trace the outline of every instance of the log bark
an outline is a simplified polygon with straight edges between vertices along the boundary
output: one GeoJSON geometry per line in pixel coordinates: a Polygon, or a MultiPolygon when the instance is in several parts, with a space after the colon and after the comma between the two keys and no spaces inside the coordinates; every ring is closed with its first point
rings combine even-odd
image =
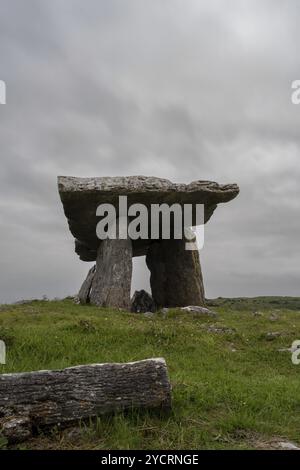
{"type": "Polygon", "coordinates": [[[53,426],[73,424],[77,421],[95,417],[100,415],[134,409],[171,409],[171,389],[165,360],[161,358],[155,358],[129,363],[110,363],[78,366],[60,370],[50,370],[0,375],[0,432],[11,442],[19,442],[28,438],[38,430],[48,429],[53,426]]]}

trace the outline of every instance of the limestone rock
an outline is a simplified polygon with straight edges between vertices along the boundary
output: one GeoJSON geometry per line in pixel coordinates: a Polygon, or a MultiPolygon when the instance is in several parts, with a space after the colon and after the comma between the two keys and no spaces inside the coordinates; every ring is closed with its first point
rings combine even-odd
{"type": "Polygon", "coordinates": [[[236,330],[235,329],[224,326],[220,326],[210,325],[207,329],[208,332],[220,334],[235,334],[236,332],[236,330]]]}
{"type": "Polygon", "coordinates": [[[139,291],[135,291],[131,303],[131,311],[133,312],[140,313],[155,312],[156,310],[155,304],[150,294],[148,294],[145,290],[141,290],[139,291]]]}
{"type": "Polygon", "coordinates": [[[93,277],[90,294],[90,302],[95,305],[104,307],[121,308],[129,310],[131,305],[130,298],[132,270],[132,244],[130,239],[118,240],[120,239],[106,239],[99,246],[96,264],[96,270],[93,277]]]}
{"type": "Polygon", "coordinates": [[[92,285],[92,284],[96,270],[96,265],[94,265],[89,271],[87,277],[82,285],[80,290],[76,299],[78,298],[79,303],[84,304],[89,303],[90,301],[90,293],[92,285]]]}
{"type": "Polygon", "coordinates": [[[187,312],[202,315],[204,316],[215,317],[213,318],[217,317],[217,314],[209,309],[201,306],[188,306],[184,307],[181,307],[181,310],[187,312]]]}
{"type": "MultiPolygon", "coordinates": [[[[165,179],[141,176],[130,176],[128,177],[80,178],[68,177],[58,177],[59,192],[70,230],[75,239],[75,250],[83,261],[96,261],[96,267],[91,269],[80,290],[78,297],[81,303],[91,303],[100,306],[130,309],[130,291],[132,267],[132,256],[146,255],[146,261],[151,273],[150,281],[154,303],[158,307],[183,307],[189,305],[204,306],[205,301],[202,275],[198,250],[185,250],[186,239],[177,240],[171,230],[171,239],[165,240],[162,236],[162,228],[159,222],[157,240],[151,239],[151,204],[181,205],[190,204],[193,210],[193,225],[196,225],[195,208],[197,203],[204,205],[204,224],[208,221],[219,203],[225,203],[236,197],[239,192],[238,186],[234,184],[222,185],[207,181],[195,181],[189,184],[177,184],[165,179]],[[132,218],[119,210],[119,196],[127,196],[127,204],[128,208],[135,203],[143,204],[149,210],[148,239],[127,240],[122,238],[99,240],[96,233],[96,228],[100,218],[95,214],[99,204],[112,204],[119,221],[123,220],[126,229],[132,218]]],[[[153,309],[147,306],[146,311],[153,309]]]]}
{"type": "Polygon", "coordinates": [[[291,442],[287,442],[281,441],[282,442],[278,442],[278,448],[284,450],[294,450],[299,451],[300,449],[300,447],[295,445],[295,444],[291,442]]]}
{"type": "Polygon", "coordinates": [[[146,258],[146,262],[151,274],[150,281],[153,299],[158,307],[184,307],[188,305],[197,305],[204,306],[205,302],[205,298],[202,275],[198,251],[185,251],[185,239],[182,240],[163,240],[153,244],[149,247],[146,258]]]}
{"type": "Polygon", "coordinates": [[[271,341],[272,341],[277,338],[281,336],[281,333],[279,332],[268,332],[266,335],[266,340],[271,341]]]}
{"type": "MultiPolygon", "coordinates": [[[[100,218],[96,216],[96,209],[100,203],[111,203],[117,208],[119,195],[128,195],[128,205],[135,203],[145,204],[149,208],[152,203],[160,204],[165,203],[170,205],[174,203],[185,204],[205,204],[205,223],[209,220],[219,203],[225,203],[235,198],[239,192],[239,187],[235,184],[220,185],[216,182],[204,181],[195,181],[189,184],[183,184],[173,183],[166,179],[142,176],[83,178],[60,176],[58,180],[58,187],[60,196],[69,225],[70,230],[74,237],[76,253],[85,261],[92,261],[96,260],[99,241],[96,235],[96,225],[100,218]]],[[[135,240],[133,244],[133,256],[145,255],[151,240],[135,240]]]]}

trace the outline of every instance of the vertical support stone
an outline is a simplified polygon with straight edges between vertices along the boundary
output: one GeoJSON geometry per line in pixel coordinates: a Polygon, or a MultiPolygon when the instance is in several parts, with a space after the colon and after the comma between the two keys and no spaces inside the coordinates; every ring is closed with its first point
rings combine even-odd
{"type": "Polygon", "coordinates": [[[150,245],[146,257],[146,262],[151,274],[150,281],[152,292],[152,296],[156,304],[160,307],[179,307],[191,305],[205,305],[205,296],[202,275],[198,250],[185,250],[186,239],[181,240],[161,240],[150,245]]]}
{"type": "Polygon", "coordinates": [[[94,265],[89,271],[87,276],[80,289],[78,295],[78,299],[81,304],[85,304],[90,302],[90,295],[92,284],[96,269],[96,265],[94,265]]]}
{"type": "Polygon", "coordinates": [[[126,309],[130,310],[131,276],[132,278],[132,243],[129,238],[124,240],[120,239],[108,239],[101,241],[97,252],[96,269],[93,279],[90,294],[90,303],[98,306],[118,308],[126,309]]]}

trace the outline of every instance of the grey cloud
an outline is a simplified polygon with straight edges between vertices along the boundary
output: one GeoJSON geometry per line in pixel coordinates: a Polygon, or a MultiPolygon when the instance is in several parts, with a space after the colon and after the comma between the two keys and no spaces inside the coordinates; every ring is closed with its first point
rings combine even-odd
{"type": "MultiPolygon", "coordinates": [[[[297,1],[261,0],[212,0],[208,2],[173,0],[155,0],[146,4],[137,0],[90,0],[40,1],[2,0],[0,23],[0,78],[7,82],[7,105],[0,107],[0,196],[1,245],[0,301],[11,301],[22,297],[67,295],[76,291],[89,266],[79,261],[73,251],[73,244],[57,193],[56,176],[62,174],[80,176],[142,174],[159,176],[180,181],[210,179],[222,182],[238,182],[242,192],[235,201],[218,209],[206,228],[206,241],[202,256],[207,296],[271,294],[299,295],[299,184],[300,168],[299,135],[300,107],[291,104],[291,81],[300,77],[299,36],[299,6],[297,1]]],[[[134,262],[135,285],[141,287],[147,283],[148,274],[141,258],[134,262]]]]}

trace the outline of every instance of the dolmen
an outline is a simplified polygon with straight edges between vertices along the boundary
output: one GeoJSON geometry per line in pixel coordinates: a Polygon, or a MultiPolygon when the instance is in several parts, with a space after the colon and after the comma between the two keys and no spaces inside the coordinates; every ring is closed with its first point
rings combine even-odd
{"type": "Polygon", "coordinates": [[[205,306],[205,298],[202,274],[198,250],[194,248],[187,248],[187,241],[192,241],[195,248],[196,241],[195,236],[187,237],[185,221],[181,236],[171,226],[167,238],[162,228],[163,223],[160,218],[156,228],[149,215],[146,237],[143,226],[143,236],[135,237],[128,236],[130,224],[138,225],[130,211],[121,214],[120,202],[126,200],[126,207],[134,208],[143,205],[150,215],[152,210],[163,205],[183,208],[192,206],[192,227],[199,223],[195,209],[202,207],[202,224],[206,223],[211,217],[218,205],[232,200],[239,194],[239,187],[235,184],[222,185],[209,181],[195,181],[188,184],[173,183],[166,179],[142,176],[82,178],[78,177],[58,176],[58,189],[70,230],[75,240],[75,251],[83,262],[97,262],[90,270],[78,294],[81,303],[89,303],[99,306],[131,310],[131,300],[132,256],[146,256],[146,263],[150,271],[150,282],[153,300],[157,308],[168,307],[184,307],[190,305],[205,306]],[[113,208],[117,222],[121,222],[114,232],[116,237],[99,238],[98,231],[99,221],[104,222],[105,217],[110,220],[105,209],[109,210],[109,206],[113,208]],[[124,237],[124,227],[127,236],[124,237]]]}

